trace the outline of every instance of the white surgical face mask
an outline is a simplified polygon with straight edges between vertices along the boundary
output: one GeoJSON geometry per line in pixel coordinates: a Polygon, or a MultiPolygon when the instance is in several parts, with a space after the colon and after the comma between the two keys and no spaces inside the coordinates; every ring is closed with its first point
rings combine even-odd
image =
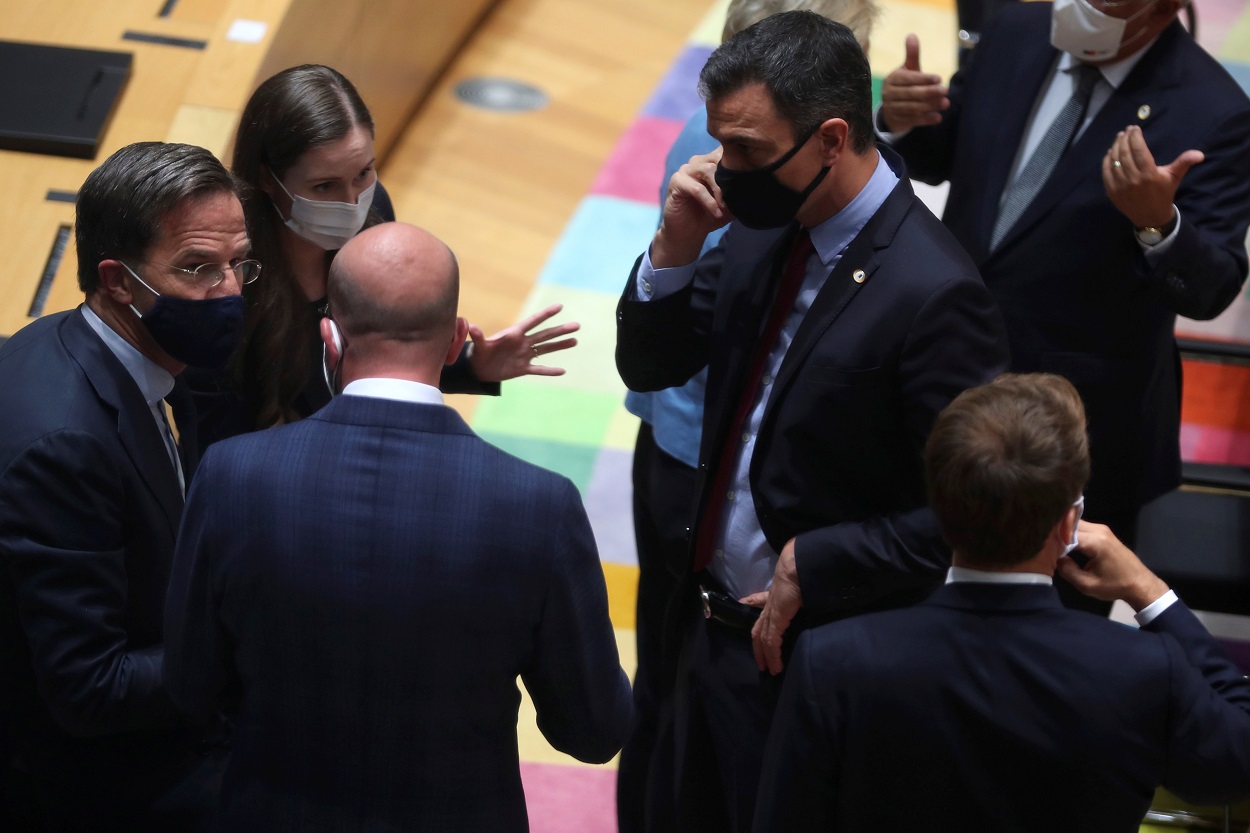
{"type": "Polygon", "coordinates": [[[1085,501],[1083,494],[1073,505],[1077,510],[1077,514],[1076,521],[1073,527],[1072,537],[1070,542],[1066,543],[1062,556],[1066,556],[1078,547],[1079,543],[1078,538],[1079,523],[1083,514],[1083,510],[1085,501]]]}
{"type": "Polygon", "coordinates": [[[292,201],[290,218],[285,220],[286,226],[299,236],[326,250],[337,250],[360,231],[364,224],[371,206],[377,181],[360,193],[356,204],[313,200],[291,194],[271,170],[270,174],[292,201]]]}
{"type": "Polygon", "coordinates": [[[1127,24],[1149,10],[1157,0],[1148,3],[1127,19],[1116,18],[1096,9],[1086,0],[1055,0],[1052,9],[1052,22],[1051,43],[1055,48],[1068,53],[1079,60],[1087,62],[1098,62],[1105,61],[1115,56],[1124,44],[1123,38],[1127,24]]]}

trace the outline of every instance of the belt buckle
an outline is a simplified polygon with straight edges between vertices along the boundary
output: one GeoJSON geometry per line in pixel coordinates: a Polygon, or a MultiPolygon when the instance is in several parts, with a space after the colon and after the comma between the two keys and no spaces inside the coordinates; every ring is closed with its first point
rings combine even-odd
{"type": "Polygon", "coordinates": [[[701,586],[700,591],[703,612],[705,619],[711,619],[713,616],[709,591],[705,588],[701,586]]]}

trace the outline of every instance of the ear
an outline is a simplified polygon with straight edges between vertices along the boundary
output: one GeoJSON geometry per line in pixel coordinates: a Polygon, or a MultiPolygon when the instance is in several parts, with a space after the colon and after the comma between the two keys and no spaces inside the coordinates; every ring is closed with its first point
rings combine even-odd
{"type": "Polygon", "coordinates": [[[844,119],[838,118],[833,118],[825,121],[817,131],[821,145],[822,164],[828,166],[835,165],[841,154],[846,150],[849,131],[848,123],[844,119]]]}
{"type": "Polygon", "coordinates": [[[275,176],[267,165],[261,164],[259,168],[259,180],[258,187],[263,192],[285,213],[289,213],[290,199],[275,182],[275,176]]]}
{"type": "Polygon", "coordinates": [[[130,283],[133,279],[126,267],[118,260],[109,259],[100,262],[97,267],[99,282],[98,292],[121,305],[126,306],[135,303],[135,294],[132,290],[130,283]]]}
{"type": "Polygon", "coordinates": [[[1074,530],[1079,522],[1078,509],[1074,506],[1068,508],[1066,512],[1052,530],[1051,535],[1061,548],[1066,548],[1067,544],[1072,540],[1074,530]]]}
{"type": "Polygon", "coordinates": [[[330,370],[336,369],[342,357],[341,338],[334,320],[324,316],[320,322],[320,333],[326,352],[326,364],[330,370]]]}
{"type": "Polygon", "coordinates": [[[455,326],[455,330],[447,353],[445,359],[445,364],[450,365],[455,363],[463,347],[468,334],[468,323],[466,319],[462,317],[457,317],[455,326]]]}

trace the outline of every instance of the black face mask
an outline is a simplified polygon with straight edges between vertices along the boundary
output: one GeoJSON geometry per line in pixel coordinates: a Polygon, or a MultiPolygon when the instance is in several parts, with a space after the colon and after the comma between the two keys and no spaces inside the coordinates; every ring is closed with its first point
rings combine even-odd
{"type": "Polygon", "coordinates": [[[798,191],[779,182],[774,175],[779,168],[791,159],[816,131],[817,127],[811,131],[782,156],[767,166],[750,170],[732,170],[718,163],[714,178],[722,193],[722,199],[737,221],[752,229],[769,229],[782,227],[792,222],[808,197],[829,172],[830,166],[823,167],[803,191],[798,191]]]}
{"type": "Polygon", "coordinates": [[[224,366],[232,354],[241,337],[244,313],[244,306],[241,294],[198,300],[178,298],[168,295],[159,295],[153,307],[140,317],[155,342],[174,359],[186,365],[209,369],[219,369],[224,366]]]}

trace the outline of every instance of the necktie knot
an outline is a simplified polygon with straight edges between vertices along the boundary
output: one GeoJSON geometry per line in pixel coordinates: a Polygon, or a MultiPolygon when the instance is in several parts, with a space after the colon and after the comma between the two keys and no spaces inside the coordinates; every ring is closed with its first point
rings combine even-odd
{"type": "Polygon", "coordinates": [[[1098,81],[1101,77],[1101,72],[1095,65],[1080,63],[1074,71],[1076,78],[1076,86],[1073,97],[1081,102],[1083,106],[1087,104],[1098,81]]]}

